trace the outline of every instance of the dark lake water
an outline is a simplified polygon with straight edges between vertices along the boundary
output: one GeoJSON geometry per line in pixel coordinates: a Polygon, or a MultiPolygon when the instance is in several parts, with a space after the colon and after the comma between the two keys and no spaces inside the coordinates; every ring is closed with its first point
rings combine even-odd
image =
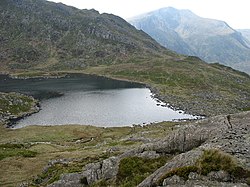
{"type": "Polygon", "coordinates": [[[180,119],[194,119],[196,116],[185,114],[181,111],[175,111],[167,107],[163,107],[164,103],[152,98],[152,94],[148,88],[141,84],[133,83],[86,75],[73,74],[59,79],[48,78],[20,79],[11,79],[4,75],[0,75],[0,92],[9,92],[13,91],[31,95],[40,100],[41,107],[41,111],[17,122],[15,128],[19,128],[30,125],[56,125],[73,124],[92,125],[105,127],[116,126],[124,126],[136,124],[148,124],[153,122],[170,121],[180,119]]]}

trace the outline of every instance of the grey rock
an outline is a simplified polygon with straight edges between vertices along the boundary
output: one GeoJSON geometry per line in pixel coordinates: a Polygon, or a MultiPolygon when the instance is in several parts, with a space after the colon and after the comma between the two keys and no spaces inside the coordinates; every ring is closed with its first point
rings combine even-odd
{"type": "Polygon", "coordinates": [[[188,176],[188,179],[195,180],[199,180],[201,177],[198,173],[194,172],[190,172],[188,176]]]}
{"type": "Polygon", "coordinates": [[[86,176],[88,184],[91,184],[100,179],[102,175],[100,174],[102,174],[101,167],[101,163],[99,162],[97,163],[91,163],[85,166],[85,171],[83,173],[84,176],[86,176]]]}
{"type": "Polygon", "coordinates": [[[192,150],[185,153],[183,153],[176,156],[169,162],[157,170],[143,181],[137,186],[140,187],[150,187],[153,185],[157,184],[159,180],[164,174],[173,169],[181,167],[194,165],[197,159],[202,155],[203,151],[199,150],[192,150]]]}
{"type": "Polygon", "coordinates": [[[110,157],[110,158],[103,161],[102,164],[102,177],[100,178],[109,179],[110,179],[116,176],[118,172],[119,166],[119,162],[120,160],[116,157],[110,157]]]}
{"type": "Polygon", "coordinates": [[[144,158],[147,158],[152,159],[160,157],[160,154],[156,153],[156,151],[145,151],[142,153],[140,153],[137,155],[136,156],[144,158]]]}
{"type": "Polygon", "coordinates": [[[173,176],[165,179],[164,178],[163,185],[164,186],[176,184],[180,184],[181,185],[185,183],[185,181],[180,177],[176,175],[173,176]]]}
{"type": "Polygon", "coordinates": [[[208,178],[211,180],[215,180],[221,182],[226,182],[230,181],[230,175],[226,172],[221,170],[219,171],[213,171],[208,174],[208,178]]]}
{"type": "Polygon", "coordinates": [[[81,180],[84,176],[82,174],[76,173],[72,173],[68,174],[63,174],[60,178],[60,180],[55,182],[50,185],[46,186],[49,187],[81,187],[86,186],[85,184],[81,184],[81,180]]]}
{"type": "Polygon", "coordinates": [[[120,159],[117,157],[111,157],[109,158],[104,160],[100,162],[87,164],[85,167],[83,173],[82,171],[82,175],[86,177],[87,179],[88,184],[91,184],[98,180],[103,179],[108,180],[106,179],[110,179],[116,176],[118,172],[118,167],[120,159]]]}
{"type": "MultiPolygon", "coordinates": [[[[115,178],[118,172],[119,164],[121,159],[132,156],[139,156],[149,158],[155,158],[161,155],[178,154],[163,166],[158,169],[139,184],[138,187],[150,187],[158,183],[162,176],[168,172],[174,169],[187,166],[193,166],[201,156],[204,150],[211,149],[220,149],[220,150],[233,155],[245,169],[250,169],[250,152],[249,154],[250,146],[249,136],[250,132],[250,112],[244,112],[239,114],[231,115],[229,125],[227,117],[222,115],[189,123],[189,124],[181,126],[178,129],[162,140],[145,144],[130,150],[116,157],[111,157],[100,162],[88,164],[80,175],[81,176],[86,178],[89,185],[96,181],[102,179],[106,180],[115,178]]],[[[196,173],[190,173],[187,181],[183,185],[183,181],[176,176],[165,180],[163,185],[174,186],[230,186],[243,187],[248,185],[241,183],[230,183],[230,175],[222,170],[217,172],[211,172],[207,177],[199,175],[196,173]],[[177,184],[170,184],[171,182],[177,184]]]]}

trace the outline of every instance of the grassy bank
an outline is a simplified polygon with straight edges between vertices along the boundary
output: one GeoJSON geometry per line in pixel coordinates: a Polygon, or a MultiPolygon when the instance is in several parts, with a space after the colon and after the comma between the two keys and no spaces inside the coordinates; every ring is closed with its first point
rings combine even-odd
{"type": "Polygon", "coordinates": [[[235,113],[244,110],[250,106],[250,79],[249,75],[234,70],[228,67],[217,64],[207,64],[195,57],[187,57],[182,59],[161,59],[134,63],[120,64],[115,64],[107,66],[101,66],[89,68],[84,71],[86,73],[101,75],[117,79],[135,81],[147,84],[158,97],[170,104],[177,109],[181,109],[192,114],[211,116],[222,114],[235,113]]]}
{"type": "Polygon", "coordinates": [[[168,133],[172,131],[177,123],[171,122],[164,122],[166,123],[154,124],[142,127],[138,126],[134,127],[106,128],[102,128],[90,126],[70,125],[41,127],[43,126],[31,126],[15,130],[5,128],[1,125],[0,130],[0,184],[4,186],[15,186],[24,181],[28,181],[34,183],[34,185],[45,185],[52,182],[57,179],[61,173],[76,171],[81,170],[84,164],[106,158],[113,155],[119,154],[138,145],[142,144],[144,140],[155,139],[165,137],[168,133]],[[47,173],[42,171],[50,160],[57,160],[60,159],[74,159],[67,164],[60,164],[53,166],[47,173]],[[47,182],[42,181],[46,178],[47,182]]]}
{"type": "Polygon", "coordinates": [[[157,57],[150,59],[134,59],[125,63],[118,62],[114,61],[107,65],[88,66],[88,67],[82,69],[54,71],[45,72],[38,69],[29,70],[12,73],[12,76],[25,78],[32,77],[59,77],[63,76],[67,73],[77,73],[94,74],[99,76],[103,76],[116,79],[138,82],[148,85],[157,97],[172,105],[175,109],[181,109],[189,113],[197,115],[215,116],[216,115],[240,112],[250,108],[250,76],[246,74],[225,66],[218,64],[208,64],[202,61],[197,57],[177,56],[175,58],[167,56],[161,57],[157,57]]]}

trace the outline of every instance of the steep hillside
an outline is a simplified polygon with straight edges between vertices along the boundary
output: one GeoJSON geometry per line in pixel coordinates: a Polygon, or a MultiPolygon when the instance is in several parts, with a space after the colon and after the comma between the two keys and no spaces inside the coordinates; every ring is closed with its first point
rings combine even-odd
{"type": "Polygon", "coordinates": [[[18,69],[42,69],[46,68],[51,70],[56,69],[69,69],[82,68],[89,65],[108,64],[118,61],[125,61],[131,59],[129,58],[155,55],[162,50],[162,47],[147,35],[144,32],[138,31],[124,20],[116,16],[107,14],[100,14],[94,10],[81,10],[61,4],[54,3],[43,0],[1,0],[0,5],[0,43],[1,41],[0,50],[1,52],[0,57],[1,69],[9,70],[18,69]]]}
{"type": "Polygon", "coordinates": [[[207,62],[216,62],[231,66],[243,71],[250,72],[250,71],[246,71],[245,67],[250,63],[250,42],[245,38],[240,33],[233,29],[226,23],[222,21],[204,18],[198,16],[188,10],[178,10],[170,7],[161,9],[130,19],[129,22],[137,28],[142,30],[149,34],[161,44],[166,47],[179,53],[198,56],[207,62]]]}

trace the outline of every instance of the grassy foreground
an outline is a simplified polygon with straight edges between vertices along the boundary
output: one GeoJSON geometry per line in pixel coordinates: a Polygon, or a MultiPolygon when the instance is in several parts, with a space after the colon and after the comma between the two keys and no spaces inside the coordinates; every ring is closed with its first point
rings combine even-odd
{"type": "Polygon", "coordinates": [[[142,127],[138,126],[134,127],[105,128],[101,128],[90,126],[71,125],[57,126],[31,126],[19,129],[8,129],[1,126],[0,131],[0,186],[15,186],[25,181],[31,182],[34,186],[45,185],[54,181],[57,180],[62,173],[81,171],[83,166],[88,163],[103,159],[113,155],[119,154],[135,146],[141,145],[146,138],[155,139],[165,137],[168,133],[172,131],[177,123],[171,122],[166,122],[164,123],[154,124],[142,127]],[[66,165],[62,164],[54,165],[47,173],[42,171],[50,160],[63,159],[67,159],[68,158],[73,159],[73,161],[66,165]],[[46,178],[47,182],[42,181],[46,178]]]}

